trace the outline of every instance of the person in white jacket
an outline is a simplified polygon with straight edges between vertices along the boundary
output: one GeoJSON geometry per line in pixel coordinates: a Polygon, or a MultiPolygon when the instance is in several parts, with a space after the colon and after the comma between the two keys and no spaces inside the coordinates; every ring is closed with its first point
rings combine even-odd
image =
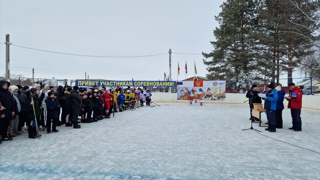
{"type": "Polygon", "coordinates": [[[141,90],[140,93],[140,106],[144,106],[145,98],[144,93],[143,95],[143,90],[141,90]]]}
{"type": "Polygon", "coordinates": [[[151,94],[150,90],[147,90],[147,91],[144,95],[146,99],[146,105],[149,106],[150,106],[151,102],[151,98],[152,94],[151,94]]]}
{"type": "MultiPolygon", "coordinates": [[[[47,111],[46,104],[45,102],[48,97],[48,93],[52,90],[50,90],[50,86],[46,85],[45,85],[43,89],[41,90],[39,94],[41,95],[42,93],[46,94],[44,95],[44,99],[43,99],[41,107],[42,116],[41,120],[42,118],[42,123],[40,124],[44,124],[42,125],[46,126],[47,118],[47,111]]],[[[44,130],[46,129],[41,126],[39,128],[40,129],[44,130]]]]}

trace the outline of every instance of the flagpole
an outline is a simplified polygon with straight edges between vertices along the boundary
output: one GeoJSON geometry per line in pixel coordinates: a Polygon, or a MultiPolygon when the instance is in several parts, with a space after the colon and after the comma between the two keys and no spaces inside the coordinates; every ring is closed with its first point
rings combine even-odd
{"type": "Polygon", "coordinates": [[[186,60],[185,67],[185,78],[186,80],[187,70],[187,62],[186,60]]]}
{"type": "Polygon", "coordinates": [[[194,78],[193,78],[195,82],[195,60],[194,62],[194,78]]]}

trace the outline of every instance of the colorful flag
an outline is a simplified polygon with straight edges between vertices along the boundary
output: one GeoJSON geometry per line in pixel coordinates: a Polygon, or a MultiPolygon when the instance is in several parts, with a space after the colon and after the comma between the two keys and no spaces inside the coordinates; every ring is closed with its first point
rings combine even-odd
{"type": "Polygon", "coordinates": [[[179,61],[178,64],[178,75],[180,75],[180,70],[179,61]]]}
{"type": "Polygon", "coordinates": [[[195,74],[197,74],[197,71],[195,62],[194,62],[195,74]]]}
{"type": "Polygon", "coordinates": [[[186,75],[188,71],[187,70],[187,61],[185,64],[185,69],[186,75]]]}

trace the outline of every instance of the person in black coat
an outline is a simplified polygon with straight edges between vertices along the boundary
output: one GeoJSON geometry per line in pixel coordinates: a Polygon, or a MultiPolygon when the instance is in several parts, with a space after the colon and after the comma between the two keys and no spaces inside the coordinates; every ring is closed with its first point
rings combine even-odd
{"type": "MultiPolygon", "coordinates": [[[[257,87],[254,83],[248,92],[247,92],[246,96],[250,102],[250,100],[250,99],[253,95],[253,88],[257,87]]],[[[252,116],[252,108],[250,107],[250,117],[249,120],[254,120],[252,116]]],[[[250,104],[249,102],[249,107],[250,105],[250,104]]]]}
{"type": "Polygon", "coordinates": [[[78,124],[78,117],[80,113],[80,111],[82,108],[82,98],[79,93],[79,88],[78,86],[74,86],[72,92],[72,93],[70,97],[71,101],[71,105],[73,113],[73,120],[74,128],[78,129],[82,127],[79,125],[78,124]]]}
{"type": "Polygon", "coordinates": [[[10,122],[10,121],[15,114],[14,101],[13,97],[9,91],[8,89],[10,85],[10,83],[6,81],[0,81],[0,103],[2,108],[1,109],[3,110],[0,110],[0,133],[2,137],[0,141],[7,141],[8,139],[8,135],[7,133],[10,122]]]}
{"type": "Polygon", "coordinates": [[[32,96],[34,103],[35,112],[38,126],[42,126],[40,118],[41,116],[41,105],[43,100],[45,96],[45,94],[40,92],[40,85],[34,85],[35,87],[36,88],[31,90],[32,92],[32,96]]]}
{"type": "Polygon", "coordinates": [[[66,115],[67,115],[65,111],[65,101],[64,88],[63,86],[59,86],[57,89],[57,92],[56,90],[55,94],[60,104],[61,108],[60,112],[59,110],[59,116],[57,117],[60,117],[60,113],[61,113],[61,117],[60,121],[62,125],[66,123],[66,115]]]}
{"type": "Polygon", "coordinates": [[[103,110],[103,105],[104,103],[100,96],[98,96],[98,92],[94,92],[93,95],[94,110],[93,121],[101,120],[102,118],[102,113],[101,113],[103,110]]]}
{"type": "Polygon", "coordinates": [[[87,114],[87,118],[84,121],[84,123],[88,123],[93,122],[93,121],[92,117],[91,117],[94,110],[94,104],[92,94],[90,91],[87,95],[87,98],[83,100],[84,104],[83,106],[84,108],[85,113],[87,114]]]}
{"type": "Polygon", "coordinates": [[[72,126],[72,122],[71,124],[73,117],[73,115],[71,101],[71,94],[72,88],[70,87],[69,86],[65,92],[64,91],[65,99],[63,110],[64,111],[66,115],[66,120],[65,118],[66,124],[67,127],[72,126]]]}
{"type": "Polygon", "coordinates": [[[53,93],[54,92],[49,92],[48,95],[48,97],[45,102],[46,102],[47,112],[47,133],[50,133],[51,131],[51,124],[52,126],[52,132],[58,132],[58,130],[56,128],[58,120],[59,117],[58,117],[60,109],[60,105],[58,101],[53,93]]]}
{"type": "Polygon", "coordinates": [[[20,115],[20,119],[19,123],[18,130],[21,131],[23,126],[25,122],[27,127],[28,127],[33,119],[34,119],[34,114],[33,109],[34,101],[32,101],[32,94],[29,87],[28,86],[24,86],[20,96],[21,110],[20,115]]]}
{"type": "MultiPolygon", "coordinates": [[[[260,89],[258,87],[254,87],[252,91],[252,96],[249,100],[250,108],[252,113],[252,109],[254,109],[254,105],[252,104],[257,103],[262,103],[262,101],[260,97],[258,95],[260,89]]],[[[252,117],[252,121],[259,121],[259,119],[254,117],[251,115],[252,117]]]]}

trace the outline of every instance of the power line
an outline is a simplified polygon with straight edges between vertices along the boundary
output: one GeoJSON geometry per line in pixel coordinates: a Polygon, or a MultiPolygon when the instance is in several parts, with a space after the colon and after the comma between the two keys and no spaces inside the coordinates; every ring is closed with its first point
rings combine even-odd
{"type": "Polygon", "coordinates": [[[97,55],[92,55],[78,54],[63,52],[54,51],[41,49],[29,47],[17,45],[15,44],[11,44],[11,46],[17,47],[21,48],[26,49],[37,51],[49,53],[65,55],[74,56],[83,57],[100,58],[137,58],[150,57],[163,55],[167,55],[169,53],[164,53],[152,54],[146,55],[128,56],[115,56],[97,55]]]}
{"type": "MultiPolygon", "coordinates": [[[[41,49],[30,47],[18,45],[12,43],[9,45],[16,47],[31,50],[43,52],[56,54],[74,56],[84,57],[99,58],[138,58],[149,57],[165,55],[168,53],[161,53],[145,55],[129,56],[119,56],[101,55],[95,55],[77,54],[73,53],[63,52],[48,50],[41,49]]],[[[202,56],[202,53],[189,53],[177,52],[173,52],[171,53],[181,55],[198,56],[202,56]]]]}
{"type": "Polygon", "coordinates": [[[177,52],[173,52],[173,54],[187,55],[197,55],[200,56],[198,55],[202,56],[202,53],[183,53],[177,52]]]}

